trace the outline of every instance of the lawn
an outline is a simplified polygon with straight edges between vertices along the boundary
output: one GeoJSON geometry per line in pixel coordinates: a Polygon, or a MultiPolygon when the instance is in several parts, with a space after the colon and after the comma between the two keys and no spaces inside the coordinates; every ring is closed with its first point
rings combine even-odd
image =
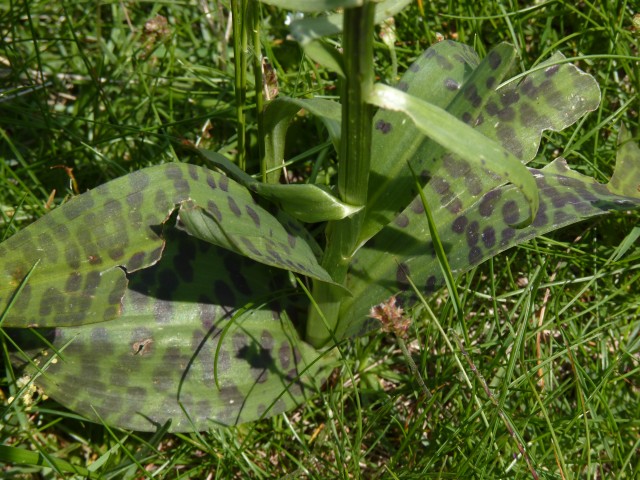
{"type": "MultiPolygon", "coordinates": [[[[11,329],[0,329],[0,412],[0,478],[183,478],[545,478],[637,478],[640,474],[640,330],[639,250],[636,245],[638,212],[619,212],[594,218],[548,234],[500,254],[459,277],[455,287],[461,308],[457,313],[452,293],[444,288],[426,299],[436,318],[416,307],[406,340],[380,331],[340,344],[343,361],[313,398],[294,410],[256,422],[195,433],[134,432],[90,422],[32,388],[23,389],[24,382],[8,360],[14,348],[11,329]]],[[[0,239],[6,239],[74,196],[143,167],[171,162],[206,163],[192,152],[195,144],[243,162],[248,173],[260,173],[260,124],[254,112],[257,97],[249,91],[241,110],[234,88],[233,38],[227,1],[167,2],[47,2],[36,0],[0,4],[0,239]]],[[[617,134],[623,124],[640,143],[640,7],[630,2],[511,1],[492,2],[417,1],[395,16],[393,30],[377,28],[374,50],[376,80],[393,85],[426,48],[443,39],[466,43],[484,57],[498,42],[509,42],[518,49],[517,74],[532,68],[558,50],[597,80],[603,97],[598,108],[562,132],[545,132],[538,156],[529,166],[540,168],[561,154],[576,171],[606,183],[614,170],[617,134]]],[[[276,77],[280,96],[337,98],[337,75],[305,56],[287,28],[294,15],[263,4],[259,14],[262,48],[276,77]]],[[[314,178],[320,183],[336,183],[337,157],[323,124],[312,116],[299,114],[289,130],[285,157],[291,182],[314,178]]]]}

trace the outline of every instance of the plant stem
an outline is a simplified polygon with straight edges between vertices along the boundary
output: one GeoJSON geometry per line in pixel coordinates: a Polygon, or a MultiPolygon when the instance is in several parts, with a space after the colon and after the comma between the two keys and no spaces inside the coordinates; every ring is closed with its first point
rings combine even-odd
{"type": "MultiPolygon", "coordinates": [[[[371,140],[373,108],[367,102],[373,86],[373,35],[375,3],[365,0],[362,6],[345,10],[343,28],[343,49],[345,78],[341,89],[342,107],[342,130],[339,157],[338,185],[340,200],[352,205],[362,205],[366,204],[370,164],[371,140]]],[[[344,283],[352,256],[358,247],[357,243],[362,222],[362,215],[358,214],[343,220],[332,222],[327,226],[327,244],[322,265],[337,283],[344,283]]],[[[307,341],[317,347],[324,345],[330,340],[339,318],[338,314],[341,299],[345,293],[337,288],[322,282],[314,282],[313,295],[320,308],[322,314],[316,310],[311,310],[307,327],[307,341]]]]}
{"type": "Polygon", "coordinates": [[[234,61],[234,82],[236,102],[237,138],[237,147],[236,160],[238,165],[243,171],[246,170],[246,121],[245,110],[247,77],[246,79],[247,63],[247,34],[245,26],[245,16],[247,9],[247,0],[231,0],[232,18],[233,23],[234,61]]]}
{"type": "Polygon", "coordinates": [[[260,3],[255,0],[249,0],[248,8],[248,12],[251,28],[251,46],[253,50],[253,62],[254,84],[256,111],[257,127],[258,130],[257,139],[262,176],[263,182],[266,177],[266,165],[264,157],[264,120],[263,116],[264,104],[264,96],[263,89],[265,81],[263,77],[262,64],[263,60],[260,35],[260,3]]]}

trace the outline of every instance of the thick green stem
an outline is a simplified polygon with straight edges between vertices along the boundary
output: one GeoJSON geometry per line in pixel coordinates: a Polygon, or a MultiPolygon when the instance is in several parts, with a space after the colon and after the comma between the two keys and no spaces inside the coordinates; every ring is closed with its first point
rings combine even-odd
{"type": "MultiPolygon", "coordinates": [[[[372,107],[367,103],[373,84],[373,35],[375,4],[366,0],[363,6],[345,10],[343,29],[344,80],[341,93],[342,103],[342,128],[338,178],[339,194],[342,201],[352,205],[362,205],[366,204],[370,164],[372,121],[372,107]]],[[[327,244],[322,262],[323,266],[337,283],[344,282],[352,256],[358,247],[357,243],[362,222],[362,216],[358,214],[350,218],[330,223],[327,228],[327,244]]],[[[327,344],[339,320],[339,308],[344,292],[325,283],[315,281],[313,295],[321,312],[312,308],[307,326],[307,341],[317,347],[327,344]]]]}
{"type": "Polygon", "coordinates": [[[245,115],[246,89],[247,80],[246,76],[247,66],[247,37],[245,17],[247,9],[247,0],[231,0],[234,47],[234,82],[236,102],[237,138],[237,149],[236,160],[239,166],[242,170],[246,170],[246,119],[245,115]]]}
{"type": "Polygon", "coordinates": [[[257,139],[262,177],[264,182],[266,178],[266,163],[264,157],[264,121],[263,117],[264,105],[264,81],[262,67],[263,60],[260,35],[260,3],[255,0],[249,0],[249,15],[251,27],[251,46],[253,50],[253,64],[255,101],[256,107],[256,115],[258,132],[257,139]]]}

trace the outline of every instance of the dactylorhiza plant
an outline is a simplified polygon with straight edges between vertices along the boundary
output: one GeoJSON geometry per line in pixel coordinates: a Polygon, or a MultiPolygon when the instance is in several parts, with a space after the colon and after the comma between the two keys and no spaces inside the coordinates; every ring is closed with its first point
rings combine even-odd
{"type": "MultiPolygon", "coordinates": [[[[282,97],[267,103],[261,113],[264,139],[263,175],[258,181],[217,152],[198,151],[213,169],[182,163],[158,165],[126,175],[72,199],[0,244],[0,325],[12,340],[12,364],[55,400],[90,419],[125,428],[147,431],[169,423],[171,431],[192,431],[256,420],[299,406],[327,378],[336,361],[335,345],[381,326],[369,316],[372,307],[392,297],[409,306],[416,292],[430,294],[443,286],[451,271],[461,274],[502,251],[540,235],[593,216],[640,207],[640,150],[621,127],[615,173],[607,185],[575,172],[559,157],[540,170],[524,166],[537,154],[543,130],[561,131],[598,106],[600,94],[595,80],[556,54],[524,76],[508,79],[516,51],[511,45],[499,44],[482,59],[468,46],[444,40],[425,51],[394,86],[373,85],[372,26],[408,3],[404,1],[371,2],[326,0],[306,3],[309,10],[344,7],[343,13],[298,20],[291,28],[309,55],[334,68],[343,79],[342,103],[315,98],[297,99],[282,97]],[[280,185],[271,169],[282,164],[287,125],[301,107],[323,119],[340,161],[336,190],[309,184],[280,185]],[[337,34],[344,27],[343,53],[327,46],[321,36],[337,34]],[[325,224],[326,237],[315,238],[304,223],[325,224]]],[[[268,3],[299,9],[302,2],[264,0],[268,3]]]]}

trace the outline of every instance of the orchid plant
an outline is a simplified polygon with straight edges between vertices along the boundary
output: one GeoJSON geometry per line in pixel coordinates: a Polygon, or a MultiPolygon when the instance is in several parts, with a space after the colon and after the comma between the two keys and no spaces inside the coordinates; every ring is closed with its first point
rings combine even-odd
{"type": "MultiPolygon", "coordinates": [[[[511,77],[516,49],[501,43],[482,58],[469,46],[446,40],[427,48],[395,85],[374,84],[373,59],[374,25],[401,10],[409,1],[327,0],[261,0],[268,4],[315,13],[340,8],[342,12],[297,19],[290,29],[310,57],[336,72],[341,84],[340,102],[319,98],[265,98],[256,82],[263,156],[258,176],[249,174],[243,145],[235,159],[214,151],[194,150],[209,168],[185,163],[163,164],[136,171],[73,198],[0,244],[0,324],[13,343],[12,362],[49,396],[87,418],[124,428],[150,432],[169,422],[171,431],[192,431],[256,420],[294,408],[316,392],[338,360],[335,346],[381,327],[371,308],[392,299],[407,307],[420,295],[436,293],[453,274],[466,272],[508,248],[575,222],[612,211],[640,208],[640,150],[621,126],[616,168],[607,185],[574,171],[559,157],[540,169],[525,167],[537,155],[543,130],[563,130],[597,107],[601,98],[597,82],[557,53],[525,74],[511,77]],[[338,156],[336,186],[280,182],[287,128],[301,108],[322,120],[338,156]],[[342,31],[341,52],[323,39],[342,31]]],[[[259,39],[249,36],[242,18],[255,19],[254,2],[232,2],[236,19],[236,73],[239,87],[246,72],[242,57],[247,40],[259,51],[259,39]]]]}

